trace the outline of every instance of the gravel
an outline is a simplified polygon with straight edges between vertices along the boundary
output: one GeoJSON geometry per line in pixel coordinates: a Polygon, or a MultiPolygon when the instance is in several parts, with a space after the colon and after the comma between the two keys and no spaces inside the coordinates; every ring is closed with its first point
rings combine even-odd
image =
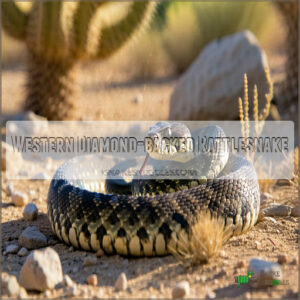
{"type": "Polygon", "coordinates": [[[58,284],[62,282],[63,278],[62,268],[61,263],[59,256],[56,251],[49,247],[42,250],[36,250],[31,253],[26,259],[25,263],[22,267],[20,274],[20,284],[28,290],[46,291],[48,289],[52,289],[58,284]]]}
{"type": "Polygon", "coordinates": [[[35,249],[45,247],[47,246],[47,239],[45,235],[41,233],[37,227],[35,226],[29,226],[23,231],[19,237],[18,241],[19,245],[28,249],[35,249]]]}

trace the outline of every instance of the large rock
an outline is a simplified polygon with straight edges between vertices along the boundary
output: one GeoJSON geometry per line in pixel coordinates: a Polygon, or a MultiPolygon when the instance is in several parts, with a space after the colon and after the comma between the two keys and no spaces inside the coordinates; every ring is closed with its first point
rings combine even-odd
{"type": "Polygon", "coordinates": [[[21,285],[28,290],[44,291],[48,289],[53,289],[55,286],[63,281],[63,276],[61,262],[59,256],[56,251],[49,247],[43,250],[36,250],[31,253],[27,258],[21,270],[20,275],[20,285],[21,285]]]}
{"type": "Polygon", "coordinates": [[[250,104],[250,112],[252,111],[253,87],[255,83],[258,88],[258,92],[259,102],[262,107],[265,103],[264,96],[268,91],[268,86],[265,74],[265,70],[268,66],[267,58],[265,53],[260,47],[256,38],[252,32],[248,31],[244,31],[215,41],[206,46],[195,61],[180,79],[175,87],[171,98],[169,120],[212,120],[235,119],[239,116],[238,101],[238,97],[243,97],[244,80],[243,78],[246,72],[248,79],[249,94],[250,104]]]}
{"type": "Polygon", "coordinates": [[[31,250],[32,249],[41,248],[47,246],[47,239],[45,235],[41,233],[37,227],[35,226],[29,226],[23,231],[19,237],[18,242],[18,244],[22,247],[24,247],[31,250]]]}

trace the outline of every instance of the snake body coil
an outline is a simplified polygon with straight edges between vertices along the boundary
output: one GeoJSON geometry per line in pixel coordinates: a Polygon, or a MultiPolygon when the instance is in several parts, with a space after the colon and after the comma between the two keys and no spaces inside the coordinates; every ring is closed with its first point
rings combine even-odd
{"type": "MultiPolygon", "coordinates": [[[[92,169],[90,163],[84,162],[78,163],[77,159],[68,161],[59,168],[51,182],[48,195],[48,216],[53,230],[60,240],[77,248],[96,251],[101,248],[108,254],[116,253],[127,256],[146,256],[165,255],[169,253],[169,247],[175,249],[185,240],[189,233],[189,229],[199,212],[209,212],[211,216],[222,220],[225,228],[233,235],[243,233],[252,227],[257,220],[260,204],[258,180],[253,166],[247,159],[231,153],[224,167],[216,178],[199,181],[198,185],[174,192],[151,195],[119,195],[99,193],[99,182],[80,179],[80,175],[92,169]],[[74,175],[72,180],[70,174],[74,175]]],[[[91,164],[98,165],[94,160],[91,164]]]]}

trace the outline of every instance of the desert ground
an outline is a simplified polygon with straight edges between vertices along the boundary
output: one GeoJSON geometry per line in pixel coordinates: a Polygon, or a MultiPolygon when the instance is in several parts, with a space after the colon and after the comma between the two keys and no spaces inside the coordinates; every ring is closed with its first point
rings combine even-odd
{"type": "MultiPolygon", "coordinates": [[[[250,299],[273,298],[298,298],[298,254],[299,218],[293,215],[278,217],[264,218],[257,223],[253,229],[243,235],[231,238],[218,254],[206,264],[187,268],[172,256],[133,259],[117,256],[103,256],[97,259],[97,264],[84,268],[83,261],[87,257],[96,255],[91,252],[79,251],[59,241],[51,230],[47,215],[47,194],[50,180],[7,180],[2,169],[2,212],[1,216],[2,238],[2,254],[8,245],[18,243],[18,238],[22,231],[29,226],[36,226],[48,238],[48,245],[57,251],[61,261],[64,274],[68,274],[79,288],[76,294],[68,294],[62,286],[42,293],[28,292],[29,298],[53,298],[60,297],[91,298],[172,298],[172,288],[183,279],[190,283],[190,298],[243,298],[250,299]],[[287,261],[281,264],[283,279],[287,284],[256,289],[247,284],[238,286],[234,279],[240,275],[246,275],[248,264],[251,258],[260,258],[276,263],[279,255],[284,255],[287,261]],[[39,213],[36,221],[25,221],[22,214],[24,207],[15,207],[7,190],[10,183],[14,190],[28,195],[30,201],[38,207],[39,213]],[[115,282],[121,272],[126,274],[128,281],[128,288],[124,291],[116,291],[114,287],[115,282]],[[97,274],[98,282],[97,287],[86,284],[90,274],[97,274]]],[[[164,120],[168,119],[170,95],[178,79],[176,75],[161,78],[146,80],[127,79],[129,69],[117,69],[114,63],[84,63],[78,70],[81,91],[76,103],[76,119],[81,120],[164,120]]],[[[25,95],[25,66],[22,58],[17,64],[7,65],[2,72],[2,112],[5,120],[21,111],[25,95]]],[[[297,188],[289,185],[285,186],[273,182],[262,184],[261,193],[264,200],[261,207],[273,204],[285,204],[293,208],[299,205],[297,188]]],[[[284,78],[284,66],[285,58],[280,47],[278,51],[271,51],[271,45],[268,51],[272,77],[275,84],[284,78]]],[[[2,255],[2,271],[18,277],[22,266],[26,259],[15,254],[2,255]]],[[[4,139],[5,126],[2,122],[2,139],[4,139]]]]}

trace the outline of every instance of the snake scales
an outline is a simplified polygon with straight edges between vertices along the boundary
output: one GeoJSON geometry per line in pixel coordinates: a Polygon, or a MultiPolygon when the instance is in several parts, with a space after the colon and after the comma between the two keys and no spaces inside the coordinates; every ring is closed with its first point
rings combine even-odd
{"type": "MultiPolygon", "coordinates": [[[[222,156],[220,151],[215,155],[207,154],[198,156],[190,153],[183,154],[178,151],[172,158],[176,162],[184,160],[200,166],[202,174],[210,172],[206,179],[197,180],[167,181],[144,180],[141,184],[137,184],[137,180],[133,181],[132,189],[140,188],[136,193],[126,194],[100,193],[99,182],[80,179],[82,174],[90,171],[92,167],[87,163],[78,164],[78,160],[69,160],[58,169],[51,182],[48,194],[48,216],[53,230],[60,240],[77,248],[96,251],[101,248],[107,255],[116,253],[127,256],[146,256],[165,255],[170,253],[169,246],[176,249],[183,238],[187,237],[190,233],[190,228],[199,212],[209,212],[211,216],[222,220],[224,226],[233,236],[244,232],[251,228],[256,222],[260,206],[259,189],[256,173],[253,166],[247,159],[232,153],[222,156]],[[155,191],[160,189],[159,194],[155,191]]],[[[165,134],[176,134],[180,136],[187,129],[173,123],[159,122],[153,132],[161,137],[165,134]]],[[[163,162],[170,154],[154,152],[149,155],[163,162]]],[[[220,133],[219,127],[209,128],[213,135],[220,133]]],[[[94,168],[98,163],[93,160],[94,168]]]]}

